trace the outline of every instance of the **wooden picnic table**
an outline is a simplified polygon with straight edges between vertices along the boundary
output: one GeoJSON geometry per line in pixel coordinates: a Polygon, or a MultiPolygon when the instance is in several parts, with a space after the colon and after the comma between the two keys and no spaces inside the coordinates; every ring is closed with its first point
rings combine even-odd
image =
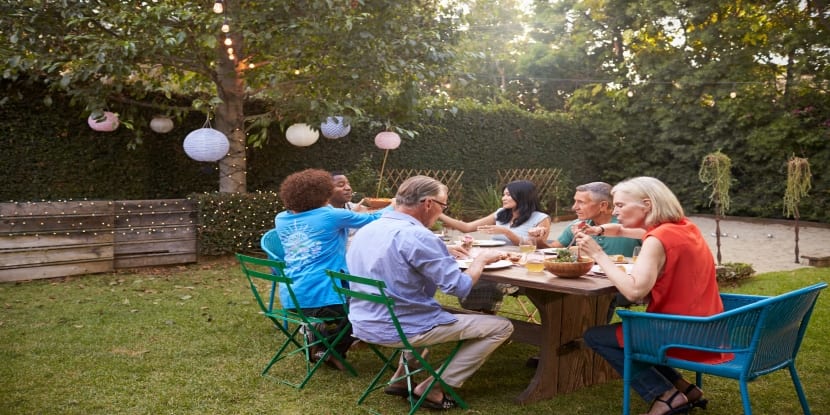
{"type": "MultiPolygon", "coordinates": [[[[573,391],[619,377],[607,362],[582,343],[582,334],[588,327],[606,324],[608,308],[618,290],[606,278],[598,276],[585,276],[572,279],[560,278],[546,271],[539,273],[530,273],[523,267],[515,265],[508,268],[485,270],[480,279],[500,283],[506,283],[521,287],[521,292],[538,308],[540,324],[512,319],[515,329],[511,339],[540,347],[538,366],[535,374],[527,387],[516,399],[516,403],[528,403],[551,398],[559,394],[573,391]]],[[[503,251],[515,251],[518,247],[495,247],[485,249],[497,249],[503,251]]]]}

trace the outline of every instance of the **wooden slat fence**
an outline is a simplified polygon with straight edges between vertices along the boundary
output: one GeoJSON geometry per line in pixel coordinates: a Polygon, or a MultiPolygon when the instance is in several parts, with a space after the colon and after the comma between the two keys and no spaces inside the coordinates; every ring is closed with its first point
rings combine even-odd
{"type": "Polygon", "coordinates": [[[559,207],[556,197],[562,185],[562,169],[556,168],[534,168],[532,169],[501,169],[497,170],[498,182],[498,189],[515,180],[529,180],[535,184],[539,193],[539,198],[543,204],[547,204],[546,208],[550,212],[552,216],[559,214],[559,207]]]}
{"type": "Polygon", "coordinates": [[[198,216],[196,202],[182,199],[135,201],[69,201],[0,203],[0,281],[15,281],[113,271],[112,269],[195,262],[197,258],[197,226],[198,216]]]}
{"type": "MultiPolygon", "coordinates": [[[[385,172],[384,177],[384,185],[394,193],[400,184],[408,178],[413,176],[420,175],[431,177],[438,180],[448,187],[448,195],[463,195],[461,181],[464,171],[462,170],[443,170],[421,169],[390,169],[385,172]]],[[[461,201],[457,199],[450,199],[450,213],[456,212],[460,209],[459,205],[461,201]]]]}

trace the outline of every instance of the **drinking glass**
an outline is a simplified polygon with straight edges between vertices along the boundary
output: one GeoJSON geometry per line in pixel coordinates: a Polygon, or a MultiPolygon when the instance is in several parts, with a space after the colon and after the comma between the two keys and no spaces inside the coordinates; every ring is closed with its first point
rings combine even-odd
{"type": "Polygon", "coordinates": [[[536,251],[536,242],[535,238],[529,236],[520,239],[519,248],[520,252],[525,253],[530,253],[536,251]]]}
{"type": "Polygon", "coordinates": [[[544,257],[541,253],[535,252],[531,252],[526,255],[526,259],[524,265],[528,272],[537,273],[541,273],[544,269],[544,257]]]}
{"type": "Polygon", "coordinates": [[[631,260],[632,263],[636,262],[637,259],[640,252],[641,248],[642,247],[638,246],[633,249],[631,260]]]}

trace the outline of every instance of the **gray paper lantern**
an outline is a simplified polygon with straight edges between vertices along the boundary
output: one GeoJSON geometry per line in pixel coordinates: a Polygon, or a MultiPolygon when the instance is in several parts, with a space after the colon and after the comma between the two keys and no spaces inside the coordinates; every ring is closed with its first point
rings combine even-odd
{"type": "Polygon", "coordinates": [[[229,142],[226,136],[221,132],[215,129],[209,128],[200,128],[189,133],[186,137],[183,144],[185,153],[191,158],[197,161],[213,162],[224,158],[229,149],[229,142]]]}
{"type": "Polygon", "coordinates": [[[150,122],[150,127],[152,131],[159,133],[168,133],[173,129],[174,125],[173,121],[169,117],[163,116],[155,116],[150,122]]]}
{"type": "Polygon", "coordinates": [[[345,137],[350,132],[351,126],[346,124],[344,118],[341,116],[336,116],[332,117],[327,117],[326,122],[321,123],[320,130],[323,136],[330,139],[335,139],[345,137]]]}

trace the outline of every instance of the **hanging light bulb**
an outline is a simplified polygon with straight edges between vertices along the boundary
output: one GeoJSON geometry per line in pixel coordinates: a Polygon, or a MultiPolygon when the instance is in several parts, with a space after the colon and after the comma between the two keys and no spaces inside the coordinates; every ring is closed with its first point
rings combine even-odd
{"type": "Polygon", "coordinates": [[[230,37],[226,37],[224,41],[224,45],[229,46],[231,46],[233,43],[231,38],[230,37]]]}
{"type": "Polygon", "coordinates": [[[222,26],[221,27],[221,32],[225,33],[229,33],[230,29],[229,23],[227,19],[225,19],[222,26]]]}
{"type": "Polygon", "coordinates": [[[235,55],[231,53],[231,54],[228,55],[228,59],[232,61],[236,59],[235,55]]]}
{"type": "Polygon", "coordinates": [[[234,53],[234,49],[232,47],[228,47],[230,48],[227,48],[227,51],[228,55],[233,55],[234,53]]]}
{"type": "Polygon", "coordinates": [[[253,63],[251,63],[248,65],[249,69],[253,69],[255,68],[255,64],[253,63]]]}
{"type": "Polygon", "coordinates": [[[223,14],[224,10],[223,0],[216,0],[214,4],[213,9],[214,13],[219,14],[223,14]]]}

